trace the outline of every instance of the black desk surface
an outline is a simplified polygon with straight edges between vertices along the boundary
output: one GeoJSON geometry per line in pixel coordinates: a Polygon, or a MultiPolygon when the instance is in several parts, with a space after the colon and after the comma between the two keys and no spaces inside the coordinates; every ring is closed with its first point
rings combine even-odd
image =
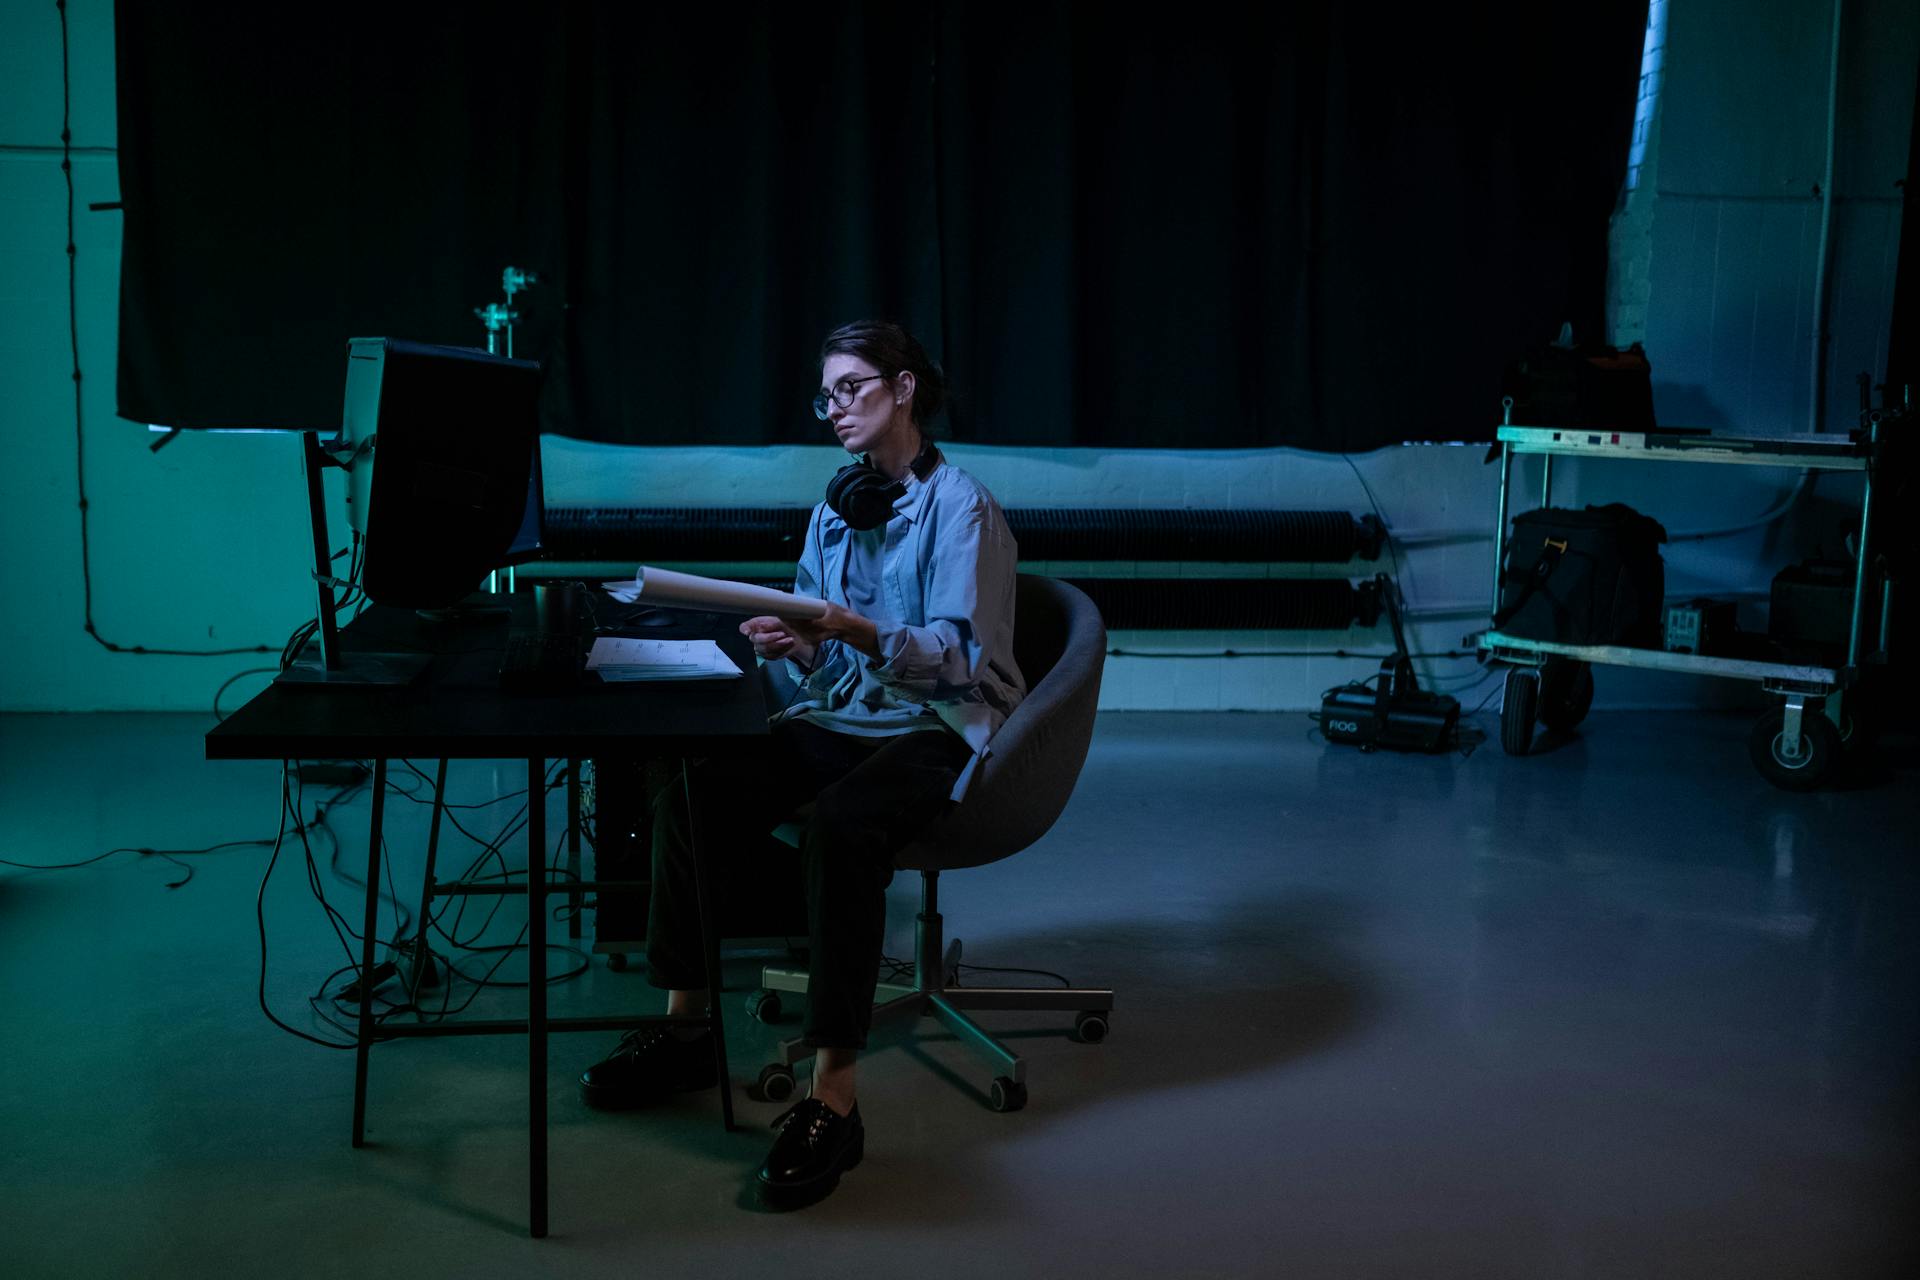
{"type": "Polygon", "coordinates": [[[431,653],[428,668],[411,684],[383,689],[271,685],[206,734],[207,759],[422,758],[496,759],[616,756],[642,750],[681,755],[707,755],[767,733],[767,712],[749,643],[737,632],[737,620],[704,613],[675,613],[670,627],[623,626],[638,611],[619,607],[601,595],[595,602],[601,632],[664,639],[712,638],[745,675],[732,680],[583,685],[560,693],[508,693],[499,688],[497,673],[509,626],[508,607],[531,624],[531,597],[491,597],[492,609],[458,622],[426,620],[411,611],[372,607],[341,631],[342,650],[431,653]]]}

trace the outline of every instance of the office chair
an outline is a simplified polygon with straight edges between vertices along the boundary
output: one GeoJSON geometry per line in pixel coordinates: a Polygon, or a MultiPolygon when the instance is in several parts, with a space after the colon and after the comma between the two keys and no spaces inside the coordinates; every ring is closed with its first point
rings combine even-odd
{"type": "MultiPolygon", "coordinates": [[[[1030,691],[992,740],[991,754],[981,763],[963,802],[939,818],[896,858],[896,866],[922,875],[922,906],[917,918],[913,985],[882,983],[873,1015],[874,1026],[918,1016],[933,1016],[996,1071],[988,1094],[995,1111],[1016,1111],[1026,1102],[1025,1061],[968,1018],[966,1010],[1056,1010],[1076,1013],[1074,1037],[1090,1044],[1105,1039],[1113,997],[1111,989],[961,987],[958,981],[960,941],[945,942],[937,895],[940,872],[982,865],[1016,854],[1038,840],[1056,821],[1070,797],[1090,745],[1106,643],[1104,620],[1086,595],[1064,582],[1022,573],[1016,583],[1015,657],[1030,691]]],[[[814,1053],[802,1037],[782,1042],[779,1061],[765,1066],[756,1085],[763,1098],[782,1102],[795,1091],[794,1064],[814,1053]]],[[[779,1015],[779,991],[805,992],[806,970],[768,966],[749,1006],[755,1017],[768,1022],[779,1015]]],[[[797,845],[797,821],[775,833],[797,845]]]]}

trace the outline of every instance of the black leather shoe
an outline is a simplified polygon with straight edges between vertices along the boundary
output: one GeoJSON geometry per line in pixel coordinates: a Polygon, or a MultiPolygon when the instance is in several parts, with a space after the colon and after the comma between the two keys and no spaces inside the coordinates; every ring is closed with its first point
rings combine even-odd
{"type": "Polygon", "coordinates": [[[810,1096],[791,1108],[774,1122],[781,1130],[756,1177],[762,1203],[774,1208],[796,1208],[818,1201],[834,1189],[842,1173],[858,1165],[864,1152],[864,1128],[856,1104],[848,1115],[842,1118],[824,1103],[810,1096]]]}
{"type": "Polygon", "coordinates": [[[695,1038],[683,1039],[666,1026],[647,1026],[626,1032],[611,1055],[586,1069],[580,1077],[581,1097],[587,1105],[608,1110],[630,1109],[655,1103],[670,1094],[709,1088],[718,1082],[711,1031],[702,1030],[695,1038]]]}

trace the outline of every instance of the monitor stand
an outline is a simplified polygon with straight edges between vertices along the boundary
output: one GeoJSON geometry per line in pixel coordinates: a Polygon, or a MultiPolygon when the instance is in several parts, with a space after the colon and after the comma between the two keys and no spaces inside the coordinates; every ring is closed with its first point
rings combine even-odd
{"type": "Polygon", "coordinates": [[[428,654],[357,652],[342,654],[336,649],[328,650],[316,636],[275,679],[276,684],[297,687],[391,687],[409,684],[419,676],[429,661],[428,654]]]}
{"type": "Polygon", "coordinates": [[[337,583],[332,576],[321,473],[330,456],[320,447],[317,431],[302,432],[304,467],[315,560],[313,574],[317,591],[316,629],[313,638],[274,681],[290,687],[389,687],[409,684],[425,669],[430,656],[418,653],[342,651],[333,592],[337,583]]]}

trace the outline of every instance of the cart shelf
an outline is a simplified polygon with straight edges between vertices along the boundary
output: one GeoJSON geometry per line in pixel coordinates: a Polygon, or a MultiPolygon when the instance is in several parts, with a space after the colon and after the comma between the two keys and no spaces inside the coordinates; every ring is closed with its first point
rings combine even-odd
{"type": "Polygon", "coordinates": [[[1835,689],[1850,682],[1842,671],[1833,668],[1606,645],[1574,645],[1506,635],[1495,630],[1477,636],[1476,645],[1498,657],[1526,658],[1552,655],[1599,665],[1670,671],[1688,674],[1824,686],[1835,689]]]}

